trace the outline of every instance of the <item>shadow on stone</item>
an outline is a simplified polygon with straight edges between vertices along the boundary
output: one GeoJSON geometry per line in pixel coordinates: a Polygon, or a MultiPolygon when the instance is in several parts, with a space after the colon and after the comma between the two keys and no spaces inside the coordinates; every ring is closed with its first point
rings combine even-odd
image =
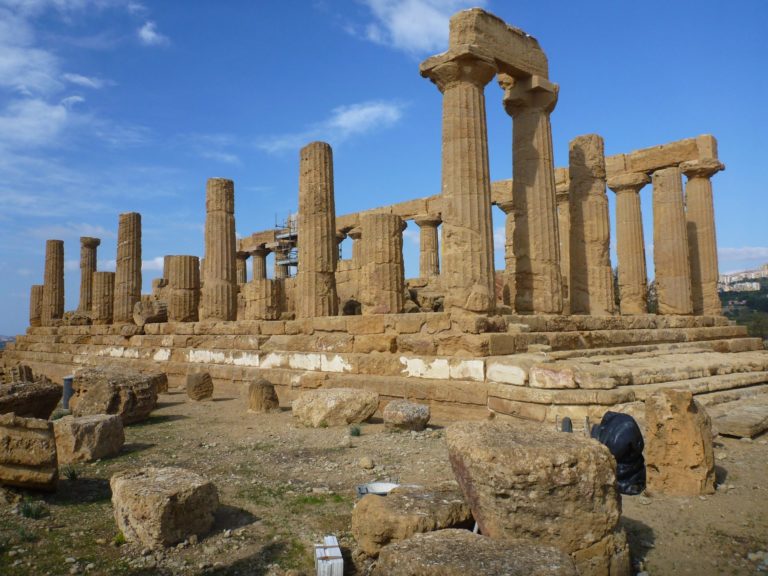
{"type": "Polygon", "coordinates": [[[627,539],[633,564],[637,565],[639,562],[644,561],[647,554],[655,545],[655,534],[652,528],[643,522],[622,515],[619,525],[625,529],[627,535],[627,539]]]}
{"type": "Polygon", "coordinates": [[[182,401],[158,401],[155,407],[155,409],[159,409],[179,405],[185,403],[182,401]]]}
{"type": "Polygon", "coordinates": [[[720,485],[725,483],[727,479],[728,475],[728,471],[721,466],[715,464],[715,476],[716,484],[720,485]]]}
{"type": "Polygon", "coordinates": [[[292,555],[293,551],[289,542],[283,541],[276,541],[266,545],[258,552],[250,556],[235,561],[227,566],[223,566],[206,571],[206,574],[213,576],[219,576],[239,574],[247,574],[250,576],[265,576],[268,572],[268,567],[272,564],[277,563],[278,560],[287,556],[292,555]]]}
{"type": "Polygon", "coordinates": [[[49,501],[53,504],[64,506],[77,505],[109,501],[111,498],[111,491],[108,479],[79,477],[77,480],[59,480],[57,492],[49,497],[49,501]]]}
{"type": "Polygon", "coordinates": [[[233,506],[221,504],[215,513],[215,518],[214,525],[212,529],[212,534],[223,531],[227,529],[236,529],[253,524],[259,520],[258,517],[246,510],[233,506]]]}
{"type": "Polygon", "coordinates": [[[141,452],[155,446],[155,444],[151,443],[132,442],[124,445],[120,453],[121,454],[116,455],[115,458],[126,455],[141,452]]]}

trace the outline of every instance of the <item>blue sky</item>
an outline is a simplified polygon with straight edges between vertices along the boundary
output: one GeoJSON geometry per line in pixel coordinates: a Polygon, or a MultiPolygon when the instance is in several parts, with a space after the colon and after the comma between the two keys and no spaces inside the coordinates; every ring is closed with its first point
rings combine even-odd
{"type": "MultiPolygon", "coordinates": [[[[713,178],[721,273],[768,262],[768,224],[766,75],[768,4],[762,0],[597,1],[321,0],[258,1],[0,0],[0,334],[22,333],[27,324],[29,285],[42,283],[45,239],[65,240],[67,310],[76,308],[79,288],[79,235],[100,236],[99,267],[113,269],[118,212],[137,211],[143,215],[144,286],[147,293],[164,254],[202,254],[205,184],[209,176],[235,179],[237,232],[242,235],[270,227],[297,205],[298,149],[310,140],[325,140],[334,145],[337,213],[341,214],[440,192],[440,96],[435,86],[418,75],[418,62],[447,48],[447,18],[458,9],[478,4],[538,38],[550,61],[550,79],[560,84],[560,98],[552,117],[556,165],[567,166],[568,143],[574,136],[595,132],[604,136],[608,155],[706,133],[715,134],[727,170],[713,178]]],[[[511,121],[501,107],[501,90],[493,83],[486,88],[492,179],[511,178],[511,121]]],[[[406,229],[406,269],[411,277],[418,270],[417,228],[406,229]]],[[[647,243],[651,244],[650,185],[642,193],[647,243]]],[[[497,267],[503,267],[502,246],[497,245],[497,267]]],[[[500,233],[504,222],[496,211],[494,224],[500,233]]]]}

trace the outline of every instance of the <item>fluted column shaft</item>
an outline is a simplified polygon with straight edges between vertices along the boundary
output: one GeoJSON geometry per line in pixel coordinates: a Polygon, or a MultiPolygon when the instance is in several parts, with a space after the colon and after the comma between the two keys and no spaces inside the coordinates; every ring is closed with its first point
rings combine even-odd
{"type": "Polygon", "coordinates": [[[275,254],[274,265],[274,275],[275,279],[284,279],[290,277],[290,265],[286,264],[281,264],[279,259],[287,257],[287,253],[277,250],[273,253],[275,254]]]}
{"type": "Polygon", "coordinates": [[[491,197],[484,88],[497,72],[492,60],[469,54],[445,60],[421,72],[434,82],[443,94],[442,123],[442,245],[441,280],[445,295],[445,309],[491,314],[495,308],[495,294],[491,197]]]}
{"type": "Polygon", "coordinates": [[[724,169],[724,165],[715,159],[685,162],[679,167],[688,178],[685,189],[686,214],[691,270],[691,281],[693,313],[699,315],[722,315],[722,308],[717,289],[717,283],[719,275],[716,236],[711,178],[717,172],[724,169]]]}
{"type": "Polygon", "coordinates": [[[641,207],[639,192],[651,180],[645,173],[627,173],[608,180],[608,186],[616,195],[616,223],[619,291],[620,301],[620,311],[622,315],[647,314],[647,278],[644,236],[641,207]]]}
{"type": "Polygon", "coordinates": [[[653,188],[654,252],[655,276],[659,314],[687,315],[692,313],[691,280],[689,254],[682,186],[681,173],[678,166],[655,171],[652,178],[653,188]]]}
{"type": "Polygon", "coordinates": [[[97,248],[100,244],[100,239],[88,237],[81,237],[80,268],[81,274],[80,297],[78,311],[85,313],[89,313],[92,306],[92,274],[97,270],[97,248]]]}
{"type": "Polygon", "coordinates": [[[296,279],[296,317],[305,318],[337,315],[338,309],[335,275],[338,252],[336,238],[333,166],[332,150],[329,144],[322,142],[314,142],[309,144],[300,151],[299,207],[298,240],[298,271],[296,279]]]}
{"type": "Polygon", "coordinates": [[[439,259],[439,251],[438,234],[437,229],[441,222],[440,218],[435,216],[422,216],[414,219],[414,222],[420,227],[420,246],[419,269],[420,277],[425,278],[433,276],[437,276],[440,274],[439,259]]]}
{"type": "Polygon", "coordinates": [[[259,247],[251,252],[252,257],[253,277],[254,280],[262,280],[267,279],[267,270],[266,259],[269,252],[265,247],[259,247]]]}
{"type": "Polygon", "coordinates": [[[356,227],[348,232],[348,236],[353,239],[352,252],[352,256],[353,266],[359,269],[362,265],[362,244],[361,240],[362,236],[362,231],[360,227],[356,227]]]}
{"type": "Polygon", "coordinates": [[[47,326],[63,318],[64,310],[64,244],[62,240],[47,240],[46,245],[44,277],[41,311],[41,326],[47,326]]]}
{"type": "Polygon", "coordinates": [[[282,294],[283,283],[265,278],[266,279],[255,279],[243,286],[243,291],[246,303],[245,314],[245,318],[249,320],[275,320],[279,319],[281,314],[282,294]]]}
{"type": "Polygon", "coordinates": [[[119,214],[118,236],[114,294],[113,323],[133,323],[133,313],[134,305],[141,300],[142,274],[141,215],[134,212],[119,214]]]}
{"type": "Polygon", "coordinates": [[[567,182],[562,188],[556,188],[556,203],[558,230],[560,253],[560,267],[562,288],[563,306],[563,314],[570,314],[570,245],[571,225],[570,205],[567,182]]]}
{"type": "Polygon", "coordinates": [[[30,292],[29,326],[33,327],[37,327],[41,326],[41,315],[44,285],[32,285],[30,292]]]}
{"type": "Polygon", "coordinates": [[[403,308],[405,283],[404,278],[404,267],[402,251],[402,233],[406,224],[399,216],[392,214],[365,214],[361,216],[363,265],[360,277],[361,286],[360,297],[363,315],[376,314],[394,314],[401,313],[403,308]]]}
{"type": "Polygon", "coordinates": [[[195,322],[199,319],[200,285],[200,264],[197,256],[183,255],[176,255],[167,257],[168,267],[168,284],[169,288],[168,315],[169,321],[178,322],[195,322]]]}
{"type": "Polygon", "coordinates": [[[236,276],[237,284],[240,285],[247,283],[247,260],[250,255],[248,252],[236,251],[236,276]]]}
{"type": "Polygon", "coordinates": [[[113,322],[114,297],[115,279],[116,274],[112,272],[94,272],[92,277],[93,283],[93,287],[91,317],[93,324],[100,325],[107,325],[113,322]]]}
{"type": "Polygon", "coordinates": [[[210,319],[228,321],[236,319],[237,310],[236,245],[234,207],[234,184],[232,180],[221,178],[212,178],[207,180],[206,193],[205,257],[200,314],[202,320],[210,319]]]}
{"type": "Polygon", "coordinates": [[[569,157],[570,251],[570,310],[572,314],[608,315],[615,313],[615,299],[610,258],[610,224],[606,186],[606,175],[603,139],[599,135],[591,134],[578,137],[571,141],[569,157]]]}
{"type": "Polygon", "coordinates": [[[497,205],[505,214],[505,268],[503,276],[503,282],[501,300],[503,304],[514,308],[516,296],[515,292],[516,278],[516,259],[514,251],[514,239],[516,220],[516,216],[514,208],[514,201],[510,199],[506,201],[497,203],[497,205]]]}
{"type": "Polygon", "coordinates": [[[516,308],[517,312],[561,313],[563,304],[560,264],[559,235],[557,221],[550,114],[557,102],[558,86],[539,76],[522,79],[514,79],[500,74],[499,82],[505,90],[504,103],[506,110],[513,118],[513,194],[518,220],[516,224],[514,241],[516,260],[516,308]]]}

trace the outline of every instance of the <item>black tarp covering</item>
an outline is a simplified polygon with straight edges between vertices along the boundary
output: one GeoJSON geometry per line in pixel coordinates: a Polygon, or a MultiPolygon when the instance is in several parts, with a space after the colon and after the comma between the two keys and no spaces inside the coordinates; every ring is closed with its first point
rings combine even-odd
{"type": "Polygon", "coordinates": [[[635,420],[627,414],[611,412],[605,413],[600,423],[592,427],[591,436],[609,448],[617,463],[617,483],[620,493],[628,495],[637,495],[645,489],[646,475],[643,453],[644,443],[642,434],[635,420]]]}

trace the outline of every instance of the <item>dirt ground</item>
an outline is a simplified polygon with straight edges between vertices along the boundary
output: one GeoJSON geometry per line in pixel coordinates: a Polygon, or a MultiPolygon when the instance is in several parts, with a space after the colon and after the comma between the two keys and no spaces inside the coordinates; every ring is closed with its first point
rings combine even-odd
{"type": "MultiPolygon", "coordinates": [[[[192,402],[179,390],[161,396],[159,404],[148,421],[126,428],[126,448],[117,458],[76,466],[77,479],[62,477],[57,493],[48,496],[11,490],[0,491],[0,575],[121,574],[133,575],[168,574],[254,575],[313,574],[313,545],[328,533],[337,535],[345,552],[346,574],[360,573],[353,560],[350,526],[356,486],[377,479],[429,485],[453,478],[443,437],[444,421],[437,420],[433,428],[421,433],[390,433],[378,422],[361,425],[361,436],[351,437],[347,428],[307,429],[297,424],[289,411],[264,415],[247,413],[238,387],[218,387],[212,401],[192,402]],[[118,470],[145,465],[172,465],[192,469],[214,480],[222,503],[213,533],[194,544],[184,543],[160,553],[124,542],[115,527],[110,499],[109,478],[118,470]],[[361,468],[362,457],[373,459],[374,469],[361,468]]],[[[750,442],[719,437],[716,442],[719,488],[713,496],[685,498],[635,496],[623,498],[623,521],[628,533],[635,571],[651,574],[743,575],[768,572],[768,439],[765,435],[750,442]]]]}

